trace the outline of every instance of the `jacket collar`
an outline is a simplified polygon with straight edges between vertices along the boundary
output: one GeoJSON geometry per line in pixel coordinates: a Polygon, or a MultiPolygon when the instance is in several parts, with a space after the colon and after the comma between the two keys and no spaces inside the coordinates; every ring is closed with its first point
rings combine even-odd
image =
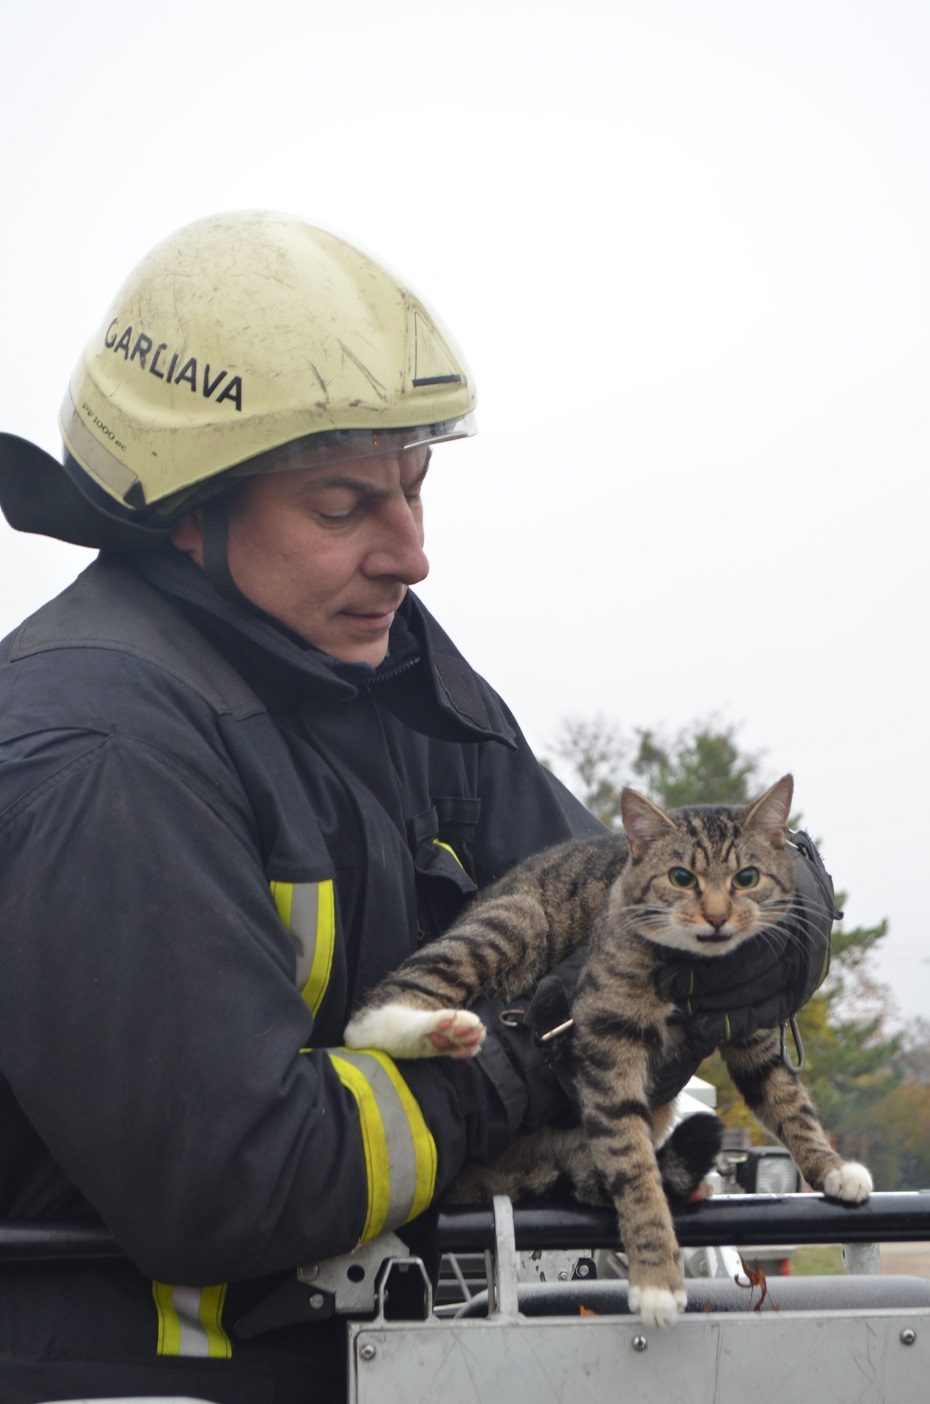
{"type": "Polygon", "coordinates": [[[135,569],[162,594],[168,595],[182,612],[237,669],[273,713],[288,714],[312,703],[345,704],[367,691],[402,722],[425,735],[452,741],[496,740],[515,748],[516,731],[501,701],[479,679],[420,600],[409,591],[397,614],[390,636],[388,656],[377,670],[345,665],[314,648],[257,607],[244,608],[219,596],[201,570],[174,547],[167,546],[128,557],[135,569]]]}

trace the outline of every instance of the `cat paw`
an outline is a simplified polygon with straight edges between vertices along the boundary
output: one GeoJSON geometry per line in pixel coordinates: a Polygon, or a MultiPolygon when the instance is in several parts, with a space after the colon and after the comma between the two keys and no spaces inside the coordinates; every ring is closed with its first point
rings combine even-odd
{"type": "Polygon", "coordinates": [[[674,1324],[678,1315],[684,1311],[687,1301],[687,1295],[684,1289],[671,1290],[666,1288],[649,1286],[643,1287],[631,1285],[628,1294],[628,1299],[631,1311],[640,1315],[644,1325],[664,1329],[674,1324]]]}
{"type": "Polygon", "coordinates": [[[486,1027],[478,1016],[466,1010],[434,1010],[435,1026],[427,1035],[436,1053],[461,1059],[474,1057],[478,1052],[486,1036],[486,1027]]]}
{"type": "Polygon", "coordinates": [[[866,1167],[856,1162],[845,1162],[838,1167],[828,1172],[824,1181],[823,1191],[828,1197],[837,1199],[847,1203],[859,1203],[868,1198],[873,1188],[873,1181],[870,1173],[866,1167]]]}
{"type": "Polygon", "coordinates": [[[424,1010],[393,1004],[361,1012],[350,1021],[345,1030],[344,1041],[347,1047],[360,1049],[373,1048],[382,1050],[396,1057],[418,1058],[442,1055],[460,1059],[473,1057],[478,1052],[486,1034],[485,1026],[477,1015],[461,1010],[424,1010]]]}

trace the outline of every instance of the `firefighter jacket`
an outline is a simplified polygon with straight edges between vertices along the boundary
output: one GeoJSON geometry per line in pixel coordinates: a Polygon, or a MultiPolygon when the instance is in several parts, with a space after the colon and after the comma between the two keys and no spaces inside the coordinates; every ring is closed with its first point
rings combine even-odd
{"type": "MultiPolygon", "coordinates": [[[[104,554],[0,646],[0,968],[0,1216],[7,1218],[103,1217],[139,1272],[136,1341],[149,1332],[153,1353],[226,1355],[235,1350],[225,1295],[340,1252],[418,1216],[467,1161],[498,1155],[514,1134],[514,1115],[474,1065],[440,1059],[410,1063],[339,1047],[350,1006],[422,941],[445,929],[472,893],[531,852],[599,826],[533,757],[512,716],[412,594],[397,613],[388,660],[377,670],[334,663],[261,614],[221,601],[197,567],[169,547],[130,558],[104,554]]],[[[105,1356],[110,1323],[86,1349],[105,1356]]]]}

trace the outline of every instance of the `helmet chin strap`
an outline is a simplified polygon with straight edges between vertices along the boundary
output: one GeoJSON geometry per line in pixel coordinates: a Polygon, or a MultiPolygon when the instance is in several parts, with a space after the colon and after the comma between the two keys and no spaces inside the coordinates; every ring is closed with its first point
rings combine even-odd
{"type": "Polygon", "coordinates": [[[201,508],[203,532],[202,546],[204,571],[216,592],[228,601],[253,612],[258,608],[241,592],[232,575],[228,559],[229,511],[227,494],[208,500],[201,508]]]}
{"type": "Polygon", "coordinates": [[[202,540],[202,559],[203,571],[218,595],[252,616],[269,624],[289,637],[303,649],[311,645],[281,621],[250,600],[239,588],[230,570],[228,556],[229,512],[229,495],[223,494],[206,502],[201,508],[203,533],[202,540]]]}

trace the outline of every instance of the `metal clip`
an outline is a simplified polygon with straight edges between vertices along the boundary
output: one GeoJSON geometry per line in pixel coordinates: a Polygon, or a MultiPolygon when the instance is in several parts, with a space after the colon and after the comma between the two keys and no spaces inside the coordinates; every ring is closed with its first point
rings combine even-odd
{"type": "Polygon", "coordinates": [[[788,1071],[797,1074],[803,1070],[806,1060],[805,1053],[798,1025],[796,1016],[792,1015],[788,1022],[782,1024],[780,1030],[780,1054],[782,1062],[788,1071]],[[792,1062],[788,1049],[787,1031],[790,1026],[798,1062],[792,1062]]]}
{"type": "Polygon", "coordinates": [[[538,1036],[538,1042],[543,1043],[550,1041],[574,1026],[574,1019],[570,1018],[545,1033],[538,1036]]]}

